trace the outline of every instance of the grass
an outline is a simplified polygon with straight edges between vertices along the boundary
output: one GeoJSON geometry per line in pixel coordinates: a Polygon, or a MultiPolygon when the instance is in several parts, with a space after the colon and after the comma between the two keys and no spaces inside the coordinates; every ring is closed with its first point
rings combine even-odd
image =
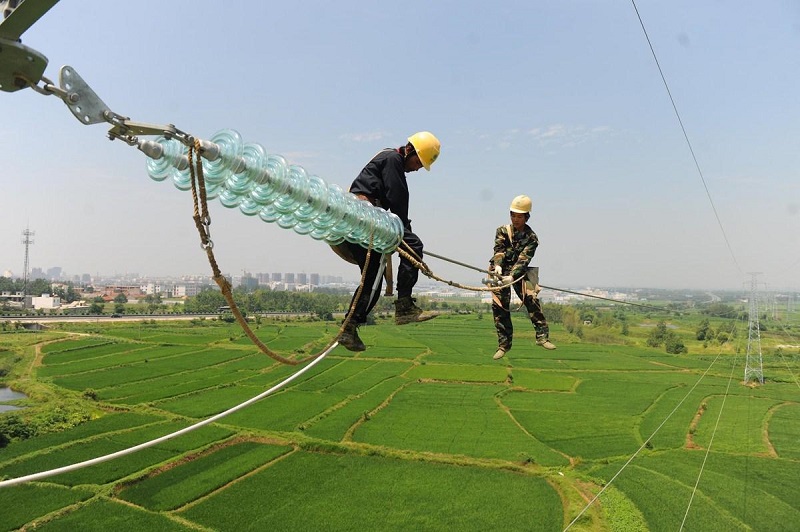
{"type": "MultiPolygon", "coordinates": [[[[689,355],[672,355],[644,343],[659,318],[629,317],[629,335],[598,325],[584,334],[584,342],[554,323],[551,334],[559,349],[548,352],[533,345],[533,331],[525,317],[515,315],[515,346],[500,362],[490,359],[497,343],[490,318],[464,314],[401,327],[382,321],[359,331],[370,349],[356,354],[339,347],[313,369],[286,388],[211,425],[138,453],[31,484],[0,489],[0,529],[33,528],[55,529],[233,529],[562,530],[616,474],[598,503],[589,508],[571,530],[678,530],[685,516],[687,530],[783,530],[786,523],[800,522],[800,388],[797,384],[800,358],[774,328],[763,336],[765,386],[741,386],[741,342],[717,345],[692,339],[701,315],[686,315],[667,320],[689,348],[689,355]]],[[[299,369],[275,363],[249,344],[237,327],[213,322],[198,324],[172,322],[101,326],[93,324],[37,333],[0,333],[0,355],[10,369],[8,382],[30,394],[29,407],[14,414],[24,420],[58,419],[66,412],[85,411],[92,420],[67,430],[47,433],[0,448],[0,475],[7,478],[81,461],[147,441],[232,407],[263,392],[299,369]],[[71,332],[89,333],[78,339],[71,332]]],[[[338,330],[335,324],[264,320],[256,332],[278,352],[312,354],[338,330]]]]}

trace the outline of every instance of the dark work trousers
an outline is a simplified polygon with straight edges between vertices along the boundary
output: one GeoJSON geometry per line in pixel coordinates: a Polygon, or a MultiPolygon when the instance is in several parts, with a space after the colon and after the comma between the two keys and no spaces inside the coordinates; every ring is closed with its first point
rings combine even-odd
{"type": "Polygon", "coordinates": [[[374,251],[370,254],[369,263],[367,266],[367,256],[368,250],[360,245],[347,242],[342,243],[357,262],[361,272],[364,277],[360,298],[355,302],[358,289],[354,293],[350,305],[351,309],[355,303],[355,308],[352,316],[352,320],[355,324],[360,325],[366,323],[367,316],[377,303],[381,295],[381,291],[383,282],[383,275],[378,281],[377,288],[373,294],[372,289],[377,277],[383,255],[374,251]],[[364,270],[365,265],[368,267],[365,275],[364,270]]]}
{"type": "MultiPolygon", "coordinates": [[[[355,302],[356,291],[351,300],[351,307],[355,303],[355,308],[352,319],[357,324],[366,323],[367,316],[377,303],[381,296],[383,277],[379,278],[377,289],[373,296],[371,291],[381,264],[382,255],[373,251],[371,255],[360,298],[355,302]]],[[[402,256],[398,267],[397,284],[397,291],[398,297],[410,296],[413,288],[417,281],[419,270],[402,256]]],[[[364,267],[366,263],[367,249],[357,244],[343,242],[347,249],[358,264],[362,275],[364,274],[364,267]]],[[[414,233],[404,232],[404,240],[417,256],[422,258],[423,246],[422,242],[414,233]]]]}
{"type": "MultiPolygon", "coordinates": [[[[409,297],[411,296],[413,288],[418,281],[419,271],[412,263],[402,256],[398,267],[397,282],[397,294],[398,298],[409,297]]],[[[418,260],[423,260],[423,244],[417,235],[410,231],[404,233],[403,241],[412,249],[418,260]]]]}
{"type": "MultiPolygon", "coordinates": [[[[505,288],[497,294],[500,304],[493,298],[492,309],[498,340],[498,346],[506,350],[511,350],[513,335],[513,327],[509,308],[510,304],[510,288],[505,288]]],[[[523,299],[522,286],[525,279],[512,285],[516,293],[523,302],[528,312],[529,317],[535,329],[537,338],[549,337],[549,328],[543,312],[540,300],[528,292],[523,299]]]]}

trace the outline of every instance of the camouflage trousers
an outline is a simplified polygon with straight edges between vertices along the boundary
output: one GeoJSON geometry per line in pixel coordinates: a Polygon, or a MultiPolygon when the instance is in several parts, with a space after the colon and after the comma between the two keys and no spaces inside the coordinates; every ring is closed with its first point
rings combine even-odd
{"type": "MultiPolygon", "coordinates": [[[[493,294],[492,310],[498,338],[498,346],[506,350],[511,350],[513,337],[513,326],[509,309],[510,301],[510,287],[493,294]]],[[[529,293],[523,294],[522,283],[518,281],[513,287],[525,306],[536,333],[536,338],[549,338],[549,328],[543,312],[540,300],[529,293]]]]}

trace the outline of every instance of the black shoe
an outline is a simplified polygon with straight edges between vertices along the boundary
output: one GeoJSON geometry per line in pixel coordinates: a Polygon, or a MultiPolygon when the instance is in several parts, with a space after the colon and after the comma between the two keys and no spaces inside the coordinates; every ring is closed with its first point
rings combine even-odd
{"type": "Polygon", "coordinates": [[[362,340],[359,338],[356,325],[351,322],[343,330],[338,339],[339,344],[343,346],[348,350],[356,352],[365,351],[366,347],[362,340]]]}

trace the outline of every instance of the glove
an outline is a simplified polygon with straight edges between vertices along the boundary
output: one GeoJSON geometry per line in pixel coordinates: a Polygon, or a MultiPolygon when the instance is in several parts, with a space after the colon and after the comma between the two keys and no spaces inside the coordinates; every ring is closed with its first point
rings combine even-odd
{"type": "Polygon", "coordinates": [[[514,282],[514,278],[513,277],[509,275],[510,276],[503,276],[501,279],[503,285],[508,285],[514,282]]]}
{"type": "Polygon", "coordinates": [[[502,276],[502,269],[500,265],[495,265],[492,273],[497,276],[499,277],[502,276]]]}

